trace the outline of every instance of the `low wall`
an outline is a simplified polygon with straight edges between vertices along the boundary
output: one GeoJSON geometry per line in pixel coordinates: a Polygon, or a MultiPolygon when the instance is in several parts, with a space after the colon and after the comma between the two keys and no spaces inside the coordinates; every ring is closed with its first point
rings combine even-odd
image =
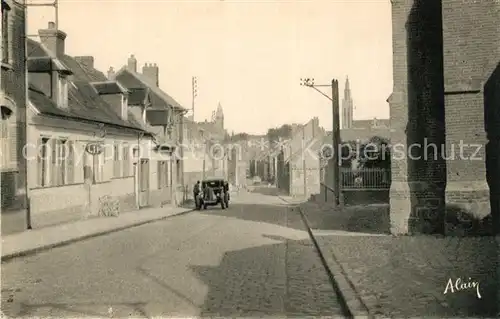
{"type": "MultiPolygon", "coordinates": [[[[343,190],[340,195],[339,199],[342,204],[346,206],[362,205],[373,204],[389,204],[389,190],[384,189],[376,190],[371,189],[369,190],[343,190]]],[[[334,196],[333,189],[321,182],[320,190],[319,194],[316,196],[320,201],[334,204],[334,196]]]]}
{"type": "Polygon", "coordinates": [[[150,198],[151,206],[156,207],[165,206],[163,205],[171,204],[172,202],[173,191],[172,187],[168,187],[163,189],[152,190],[150,193],[150,198]]]}
{"type": "Polygon", "coordinates": [[[89,194],[84,184],[70,185],[55,187],[32,189],[30,193],[31,222],[33,228],[43,227],[82,219],[88,210],[89,194]]]}
{"type": "Polygon", "coordinates": [[[102,201],[110,202],[117,214],[135,210],[136,206],[134,191],[134,177],[114,179],[109,181],[92,185],[84,184],[78,184],[44,188],[32,189],[30,192],[30,203],[32,227],[37,228],[69,222],[102,215],[103,211],[102,206],[102,201]]]}

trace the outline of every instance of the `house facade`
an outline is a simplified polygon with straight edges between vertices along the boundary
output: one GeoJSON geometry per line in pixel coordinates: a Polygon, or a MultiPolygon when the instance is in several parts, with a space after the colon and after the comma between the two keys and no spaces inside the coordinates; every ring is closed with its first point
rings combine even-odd
{"type": "Polygon", "coordinates": [[[191,119],[186,118],[184,122],[185,135],[186,137],[184,141],[184,164],[185,184],[189,192],[190,196],[195,183],[210,175],[213,169],[213,164],[209,152],[209,143],[208,141],[210,137],[207,132],[191,119]]]}
{"type": "Polygon", "coordinates": [[[227,179],[230,184],[237,187],[246,187],[247,177],[248,162],[245,156],[246,152],[246,141],[231,141],[229,145],[228,168],[227,175],[227,179]]]}
{"type": "Polygon", "coordinates": [[[131,105],[131,111],[137,118],[141,118],[141,123],[146,130],[153,133],[155,146],[149,149],[150,164],[149,169],[151,179],[149,183],[151,190],[148,198],[149,204],[155,206],[170,203],[178,206],[185,200],[186,192],[183,186],[185,182],[185,176],[184,172],[186,165],[184,158],[186,149],[182,146],[186,137],[185,130],[184,115],[186,111],[174,98],[159,88],[159,81],[160,77],[159,68],[156,64],[146,63],[142,68],[142,73],[137,70],[137,60],[134,55],[130,55],[126,65],[115,72],[112,67],[108,71],[108,80],[118,82],[130,92],[129,104],[131,105]]]}
{"type": "Polygon", "coordinates": [[[0,103],[1,113],[0,134],[0,192],[1,196],[0,201],[2,216],[2,233],[6,234],[12,232],[21,231],[27,227],[26,218],[26,161],[22,155],[23,146],[26,142],[25,125],[26,97],[26,73],[24,59],[25,54],[24,39],[25,18],[23,6],[19,2],[11,0],[1,0],[1,36],[2,42],[1,46],[0,103]]]}
{"type": "Polygon", "coordinates": [[[129,109],[129,92],[117,82],[102,82],[103,76],[83,59],[65,54],[65,32],[56,29],[54,23],[49,22],[48,28],[38,31],[43,44],[28,40],[29,103],[26,153],[28,160],[28,185],[31,223],[34,228],[42,227],[86,218],[112,215],[149,206],[151,193],[150,150],[153,144],[153,134],[145,129],[141,122],[129,109]]]}
{"type": "Polygon", "coordinates": [[[291,196],[308,198],[310,195],[319,193],[320,189],[321,167],[319,153],[325,134],[324,130],[319,125],[319,119],[315,117],[306,124],[294,130],[293,135],[290,141],[276,157],[277,166],[279,171],[278,178],[278,187],[291,196]]]}

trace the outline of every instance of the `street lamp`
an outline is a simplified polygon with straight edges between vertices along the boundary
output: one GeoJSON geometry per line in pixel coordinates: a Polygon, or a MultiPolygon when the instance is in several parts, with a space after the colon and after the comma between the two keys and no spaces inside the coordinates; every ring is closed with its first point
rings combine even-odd
{"type": "Polygon", "coordinates": [[[314,78],[300,78],[300,85],[312,88],[313,89],[328,99],[332,102],[332,144],[333,148],[332,165],[333,175],[334,205],[336,207],[340,205],[340,180],[339,157],[338,151],[340,143],[340,130],[339,107],[339,102],[338,81],[332,78],[331,84],[319,85],[315,84],[314,78]],[[331,87],[332,92],[331,97],[319,90],[318,87],[331,87]]]}

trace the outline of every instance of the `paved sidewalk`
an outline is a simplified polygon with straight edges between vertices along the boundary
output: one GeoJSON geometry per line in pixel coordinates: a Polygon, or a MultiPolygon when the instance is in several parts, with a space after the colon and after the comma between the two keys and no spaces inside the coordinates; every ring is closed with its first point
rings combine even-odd
{"type": "Polygon", "coordinates": [[[26,231],[6,236],[2,236],[2,262],[17,257],[29,254],[93,237],[160,220],[176,215],[192,211],[192,209],[179,207],[166,206],[161,208],[150,208],[122,214],[116,217],[98,217],[80,221],[65,224],[26,231]]]}
{"type": "Polygon", "coordinates": [[[499,238],[487,237],[390,236],[385,234],[388,210],[384,205],[371,205],[359,208],[352,208],[342,211],[329,208],[315,203],[308,202],[301,204],[301,210],[308,221],[322,255],[353,314],[362,316],[366,313],[378,317],[496,317],[500,314],[498,310],[499,286],[499,238]],[[479,282],[481,299],[477,297],[476,289],[470,289],[444,294],[447,283],[450,278],[453,282],[460,277],[464,282],[473,281],[479,282]],[[355,227],[357,217],[361,226],[355,227]]]}

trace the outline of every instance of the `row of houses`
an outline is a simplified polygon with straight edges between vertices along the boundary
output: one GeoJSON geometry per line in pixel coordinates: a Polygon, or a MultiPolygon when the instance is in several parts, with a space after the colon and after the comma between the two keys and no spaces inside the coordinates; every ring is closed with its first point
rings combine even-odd
{"type": "Polygon", "coordinates": [[[47,28],[38,31],[40,41],[28,40],[25,47],[24,9],[14,1],[2,0],[2,20],[1,125],[1,188],[2,230],[4,234],[102,215],[125,212],[142,208],[167,205],[181,205],[188,195],[190,185],[207,174],[228,175],[228,156],[214,157],[207,153],[206,143],[210,140],[215,143],[212,132],[186,116],[187,110],[168,94],[159,88],[159,67],[155,64],[146,64],[139,73],[136,59],[132,54],[125,65],[115,70],[111,67],[106,74],[96,69],[93,56],[69,56],[65,50],[66,34],[50,21],[47,28]],[[221,167],[216,173],[215,167],[221,167]]]}
{"type": "MultiPolygon", "coordinates": [[[[261,177],[261,179],[272,183],[285,193],[297,197],[309,197],[314,194],[320,193],[320,186],[323,181],[332,188],[331,178],[325,176],[329,170],[327,166],[330,162],[320,156],[323,145],[332,145],[332,135],[321,127],[318,117],[314,117],[305,124],[292,126],[292,138],[284,143],[279,143],[259,152],[250,160],[249,164],[252,168],[252,174],[261,177]]],[[[348,128],[340,129],[341,141],[356,141],[365,142],[375,136],[385,138],[390,135],[389,125],[373,127],[374,120],[354,121],[348,128]]]]}

